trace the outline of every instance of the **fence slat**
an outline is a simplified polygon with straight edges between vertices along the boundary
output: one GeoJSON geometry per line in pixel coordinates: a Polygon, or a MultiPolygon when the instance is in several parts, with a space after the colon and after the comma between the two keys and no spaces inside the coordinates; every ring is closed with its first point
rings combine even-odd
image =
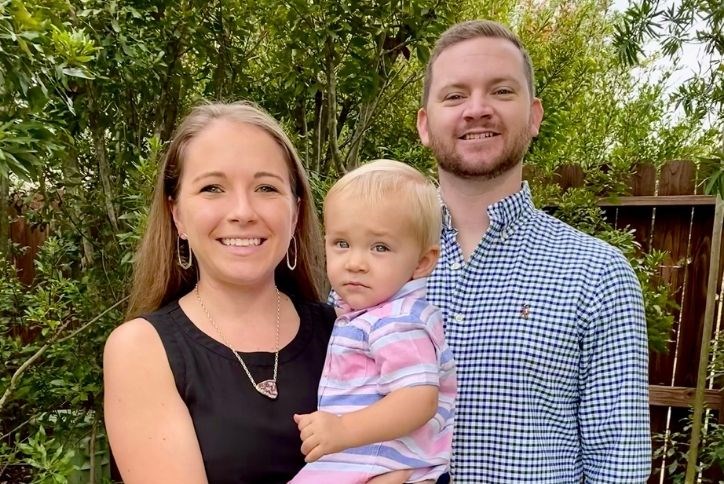
{"type": "Polygon", "coordinates": [[[687,295],[681,306],[682,318],[682,326],[680,332],[677,358],[681,363],[677,367],[673,383],[677,386],[695,387],[699,349],[703,324],[707,293],[707,285],[711,247],[711,237],[714,213],[713,207],[696,207],[694,214],[692,228],[692,245],[690,257],[688,283],[686,289],[687,295]]]}
{"type": "Polygon", "coordinates": [[[674,160],[666,163],[660,170],[658,180],[659,180],[657,195],[663,196],[670,195],[692,195],[695,193],[696,177],[696,168],[693,162],[686,160],[674,160]]]}
{"type": "Polygon", "coordinates": [[[655,194],[657,175],[655,165],[648,163],[641,163],[635,167],[629,182],[630,191],[632,196],[651,196],[655,194]]]}

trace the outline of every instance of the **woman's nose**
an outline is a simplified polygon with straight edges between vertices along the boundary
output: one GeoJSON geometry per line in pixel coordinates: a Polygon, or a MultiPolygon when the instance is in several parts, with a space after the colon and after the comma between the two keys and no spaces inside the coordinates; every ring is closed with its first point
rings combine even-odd
{"type": "Polygon", "coordinates": [[[248,194],[244,193],[238,193],[232,199],[232,206],[230,207],[229,216],[230,220],[245,223],[256,220],[257,216],[256,210],[253,202],[253,198],[248,194]]]}

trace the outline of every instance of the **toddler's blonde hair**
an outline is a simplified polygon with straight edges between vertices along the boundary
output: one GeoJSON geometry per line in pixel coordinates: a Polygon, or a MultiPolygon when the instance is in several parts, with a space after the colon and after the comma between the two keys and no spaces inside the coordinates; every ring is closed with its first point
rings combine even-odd
{"type": "Polygon", "coordinates": [[[439,244],[442,223],[440,199],[436,188],[432,182],[416,169],[404,163],[395,160],[379,159],[367,163],[351,171],[338,180],[328,192],[324,202],[324,212],[326,220],[328,204],[340,195],[344,195],[344,203],[358,203],[368,206],[374,206],[384,200],[393,200],[409,214],[410,227],[419,241],[422,250],[439,244]]]}

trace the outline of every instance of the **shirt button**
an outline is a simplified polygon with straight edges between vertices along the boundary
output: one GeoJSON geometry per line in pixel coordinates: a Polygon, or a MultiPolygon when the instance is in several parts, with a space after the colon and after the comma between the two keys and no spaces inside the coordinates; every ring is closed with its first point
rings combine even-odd
{"type": "Polygon", "coordinates": [[[458,314],[460,313],[454,315],[454,317],[455,321],[460,322],[461,322],[465,319],[464,318],[463,314],[458,314]]]}
{"type": "Polygon", "coordinates": [[[456,262],[452,263],[451,266],[450,266],[452,270],[459,270],[461,268],[461,264],[459,262],[456,262]]]}

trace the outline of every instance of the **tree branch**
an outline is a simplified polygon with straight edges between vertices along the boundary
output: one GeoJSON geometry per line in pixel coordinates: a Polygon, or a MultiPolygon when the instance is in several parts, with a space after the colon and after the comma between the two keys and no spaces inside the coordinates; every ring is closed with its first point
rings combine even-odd
{"type": "Polygon", "coordinates": [[[325,57],[327,74],[327,100],[328,108],[327,115],[327,120],[329,140],[329,150],[336,169],[342,168],[342,157],[338,146],[336,96],[336,76],[335,69],[334,46],[331,36],[327,36],[325,43],[325,49],[326,53],[325,57]]]}
{"type": "Polygon", "coordinates": [[[23,373],[29,368],[53,345],[57,342],[62,342],[76,335],[90,326],[99,320],[109,312],[128,300],[128,295],[111,306],[107,308],[101,313],[90,321],[63,338],[59,338],[64,329],[69,325],[72,320],[68,320],[60,326],[53,336],[17,369],[12,376],[10,382],[4,392],[0,400],[0,411],[1,413],[9,397],[15,389],[23,373]]]}

